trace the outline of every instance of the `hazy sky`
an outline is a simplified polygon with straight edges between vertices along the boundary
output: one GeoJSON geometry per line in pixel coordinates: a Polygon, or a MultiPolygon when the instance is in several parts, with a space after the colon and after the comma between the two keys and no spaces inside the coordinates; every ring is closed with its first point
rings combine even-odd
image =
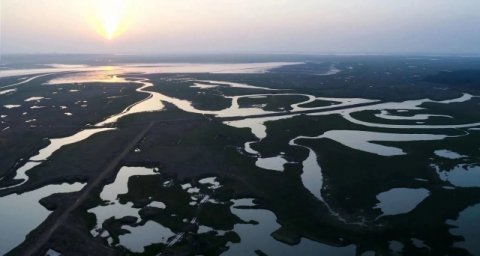
{"type": "Polygon", "coordinates": [[[0,0],[1,10],[1,48],[3,53],[125,53],[261,52],[351,53],[419,52],[426,53],[480,53],[480,0],[0,0]],[[120,27],[111,41],[107,39],[104,27],[114,28],[118,21],[120,27]]]}

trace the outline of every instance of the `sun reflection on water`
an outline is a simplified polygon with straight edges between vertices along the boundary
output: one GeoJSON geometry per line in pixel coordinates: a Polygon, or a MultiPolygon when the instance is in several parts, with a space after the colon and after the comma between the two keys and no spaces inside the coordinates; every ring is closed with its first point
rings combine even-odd
{"type": "Polygon", "coordinates": [[[118,75],[123,73],[121,71],[118,67],[110,66],[106,66],[104,67],[100,67],[99,70],[92,71],[86,72],[81,72],[63,75],[55,78],[49,81],[48,84],[52,85],[59,84],[67,84],[72,83],[76,84],[91,83],[113,83],[111,84],[120,83],[129,83],[124,77],[118,75]]]}

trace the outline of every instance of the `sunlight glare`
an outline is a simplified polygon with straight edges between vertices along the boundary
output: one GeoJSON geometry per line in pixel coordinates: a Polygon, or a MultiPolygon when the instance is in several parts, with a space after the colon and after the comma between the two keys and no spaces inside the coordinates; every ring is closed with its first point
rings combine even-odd
{"type": "Polygon", "coordinates": [[[109,40],[112,40],[116,36],[117,36],[120,31],[120,27],[124,21],[126,14],[127,9],[126,0],[100,0],[99,12],[99,16],[104,36],[109,40]]]}

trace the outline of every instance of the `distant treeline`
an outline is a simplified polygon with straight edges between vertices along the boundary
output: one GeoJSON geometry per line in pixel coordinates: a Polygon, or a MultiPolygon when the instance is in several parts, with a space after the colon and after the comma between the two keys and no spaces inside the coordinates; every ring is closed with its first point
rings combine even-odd
{"type": "Polygon", "coordinates": [[[456,71],[442,71],[435,75],[426,77],[425,81],[433,83],[445,84],[452,85],[456,85],[480,87],[480,70],[458,70],[456,71]]]}

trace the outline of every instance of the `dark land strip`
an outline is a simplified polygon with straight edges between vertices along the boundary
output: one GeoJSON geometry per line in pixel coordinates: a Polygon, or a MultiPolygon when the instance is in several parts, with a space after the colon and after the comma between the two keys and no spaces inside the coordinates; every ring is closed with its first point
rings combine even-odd
{"type": "Polygon", "coordinates": [[[99,185],[113,172],[118,168],[118,166],[125,156],[143,139],[146,134],[153,126],[156,122],[150,122],[125,148],[105,169],[104,171],[99,174],[96,179],[89,183],[83,188],[75,202],[61,213],[53,224],[49,228],[45,230],[40,234],[37,235],[37,239],[28,245],[22,252],[17,252],[21,255],[35,255],[50,238],[53,234],[66,220],[71,212],[72,212],[77,208],[84,203],[86,199],[90,196],[91,192],[99,185]]]}

